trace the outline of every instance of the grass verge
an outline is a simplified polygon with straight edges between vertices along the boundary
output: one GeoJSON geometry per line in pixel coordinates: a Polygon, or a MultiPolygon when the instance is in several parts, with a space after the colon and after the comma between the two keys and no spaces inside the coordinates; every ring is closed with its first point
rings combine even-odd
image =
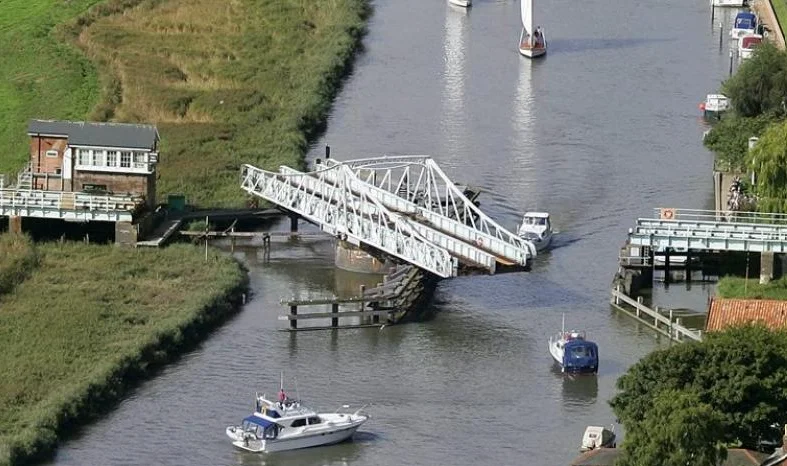
{"type": "Polygon", "coordinates": [[[39,260],[38,253],[31,240],[26,236],[11,234],[0,235],[0,296],[13,291],[15,287],[26,279],[39,264],[39,260]]]}
{"type": "Polygon", "coordinates": [[[787,277],[772,281],[768,284],[760,285],[758,277],[748,279],[737,277],[728,276],[720,279],[717,285],[716,291],[716,295],[721,298],[771,299],[778,300],[787,300],[787,277]]]}
{"type": "Polygon", "coordinates": [[[301,165],[309,144],[322,131],[333,99],[358,50],[369,10],[367,0],[279,0],[263,2],[251,0],[220,2],[213,0],[108,0],[58,29],[62,36],[74,41],[97,65],[102,75],[102,96],[91,119],[157,123],[162,137],[159,197],[167,193],[185,193],[190,204],[217,207],[233,207],[246,203],[246,195],[239,189],[238,174],[243,162],[275,170],[280,164],[301,165]]]}
{"type": "Polygon", "coordinates": [[[247,275],[235,261],[213,251],[205,262],[203,249],[181,244],[158,251],[131,250],[99,246],[66,243],[39,246],[40,266],[14,292],[0,298],[0,386],[0,465],[22,464],[40,459],[53,451],[60,433],[104,411],[132,385],[163,363],[197,342],[214,326],[233,312],[247,286],[247,275]]]}

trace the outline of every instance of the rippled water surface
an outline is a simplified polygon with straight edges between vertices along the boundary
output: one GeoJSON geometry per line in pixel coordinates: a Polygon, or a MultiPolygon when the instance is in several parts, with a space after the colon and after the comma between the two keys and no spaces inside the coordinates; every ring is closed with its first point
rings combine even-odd
{"type": "MultiPolygon", "coordinates": [[[[355,291],[361,279],[334,271],[331,239],[315,237],[296,242],[275,239],[269,260],[257,248],[240,248],[235,254],[249,265],[254,295],[244,310],[202,345],[140,387],[116,409],[63,445],[53,462],[62,465],[438,465],[567,465],[575,455],[585,426],[615,420],[607,404],[620,373],[659,344],[653,335],[608,308],[608,290],[627,229],[657,206],[707,208],[712,205],[711,155],[700,144],[703,125],[696,105],[728,75],[727,43],[720,50],[718,25],[712,28],[707,0],[546,0],[537,2],[537,22],[545,28],[550,45],[547,58],[532,62],[518,55],[519,7],[517,2],[476,0],[469,13],[439,0],[376,1],[365,49],[336,104],[326,134],[310,156],[320,157],[326,142],[340,159],[391,154],[431,154],[456,181],[483,187],[482,208],[504,225],[514,226],[525,209],[550,210],[560,233],[552,251],[539,257],[530,273],[456,278],[440,283],[436,297],[437,318],[427,323],[337,332],[282,332],[280,298],[355,291]],[[262,456],[235,451],[224,434],[224,427],[250,412],[254,390],[275,391],[280,369],[297,376],[299,396],[322,410],[370,401],[372,418],[351,443],[305,451],[262,456]],[[598,377],[565,378],[554,368],[546,347],[547,336],[558,330],[563,312],[569,326],[583,327],[600,346],[602,361],[598,377]]],[[[664,305],[703,309],[709,291],[696,284],[689,292],[682,286],[654,290],[655,299],[664,305]]],[[[730,11],[715,19],[731,22],[730,11]]]]}

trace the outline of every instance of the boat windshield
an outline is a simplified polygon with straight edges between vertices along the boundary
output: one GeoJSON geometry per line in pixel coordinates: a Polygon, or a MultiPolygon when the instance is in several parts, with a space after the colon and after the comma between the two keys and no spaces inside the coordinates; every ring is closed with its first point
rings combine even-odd
{"type": "Polygon", "coordinates": [[[569,353],[570,357],[574,359],[583,359],[589,357],[595,357],[595,351],[592,346],[580,345],[570,347],[569,353]]]}

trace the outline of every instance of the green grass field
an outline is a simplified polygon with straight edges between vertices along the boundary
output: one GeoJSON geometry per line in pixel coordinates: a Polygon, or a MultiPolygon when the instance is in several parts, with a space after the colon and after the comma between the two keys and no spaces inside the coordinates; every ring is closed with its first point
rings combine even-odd
{"type": "Polygon", "coordinates": [[[82,119],[88,114],[98,98],[98,86],[95,69],[86,58],[73,47],[55,39],[51,33],[54,26],[79,14],[99,0],[4,0],[0,6],[0,98],[0,145],[3,154],[0,158],[0,172],[9,174],[18,171],[27,159],[28,155],[26,129],[29,118],[49,118],[82,119]]]}
{"type": "MultiPolygon", "coordinates": [[[[107,402],[122,393],[127,381],[144,375],[149,365],[163,362],[185,344],[192,343],[212,324],[229,314],[228,289],[236,293],[245,288],[246,273],[232,260],[213,251],[206,263],[203,249],[185,244],[155,251],[67,243],[38,246],[40,264],[13,292],[0,297],[0,393],[0,465],[22,463],[47,451],[55,444],[60,428],[107,408],[107,402]]],[[[13,254],[19,258],[25,249],[23,241],[13,254]]],[[[0,236],[0,247],[13,241],[0,236]]]]}
{"type": "Polygon", "coordinates": [[[20,169],[26,159],[26,123],[31,118],[42,118],[157,123],[162,137],[159,196],[175,192],[186,194],[190,203],[213,207],[244,205],[245,197],[237,182],[241,163],[251,163],[274,169],[281,164],[300,165],[309,143],[321,129],[332,101],[360,43],[368,10],[367,0],[294,0],[218,2],[214,0],[107,0],[92,7],[99,0],[4,0],[0,9],[0,117],[8,124],[0,126],[0,143],[6,150],[0,160],[0,172],[11,173],[20,169]]]}
{"type": "Polygon", "coordinates": [[[783,278],[773,281],[768,284],[764,285],[759,284],[759,276],[750,277],[748,280],[740,277],[728,277],[721,278],[716,289],[716,295],[721,298],[735,298],[764,299],[787,300],[787,278],[783,278]]]}
{"type": "MultiPolygon", "coordinates": [[[[773,8],[778,21],[781,28],[787,27],[787,0],[771,0],[771,4],[773,8]]],[[[784,30],[781,31],[784,33],[784,30]]]]}

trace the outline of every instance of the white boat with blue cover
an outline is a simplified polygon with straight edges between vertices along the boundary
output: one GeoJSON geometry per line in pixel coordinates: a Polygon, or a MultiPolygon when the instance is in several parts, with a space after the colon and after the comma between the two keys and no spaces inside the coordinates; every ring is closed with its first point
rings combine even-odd
{"type": "Polygon", "coordinates": [[[598,373],[598,349],[597,344],[586,339],[586,335],[584,331],[571,330],[570,332],[565,331],[564,317],[562,331],[549,339],[549,347],[550,353],[557,363],[561,366],[562,372],[577,373],[598,373]]]}
{"type": "Polygon", "coordinates": [[[734,21],[732,30],[730,32],[730,37],[736,40],[747,34],[756,34],[758,21],[756,14],[749,12],[739,12],[736,16],[734,21]]]}
{"type": "MultiPolygon", "coordinates": [[[[352,413],[337,412],[329,413],[319,413],[302,405],[300,401],[289,399],[281,389],[278,402],[269,401],[264,395],[256,395],[255,412],[243,419],[241,425],[226,427],[226,433],[236,448],[255,453],[267,453],[314,447],[339,443],[350,438],[361,425],[368,420],[369,416],[361,413],[363,407],[352,413]]],[[[349,408],[346,404],[343,408],[349,408]]]]}

